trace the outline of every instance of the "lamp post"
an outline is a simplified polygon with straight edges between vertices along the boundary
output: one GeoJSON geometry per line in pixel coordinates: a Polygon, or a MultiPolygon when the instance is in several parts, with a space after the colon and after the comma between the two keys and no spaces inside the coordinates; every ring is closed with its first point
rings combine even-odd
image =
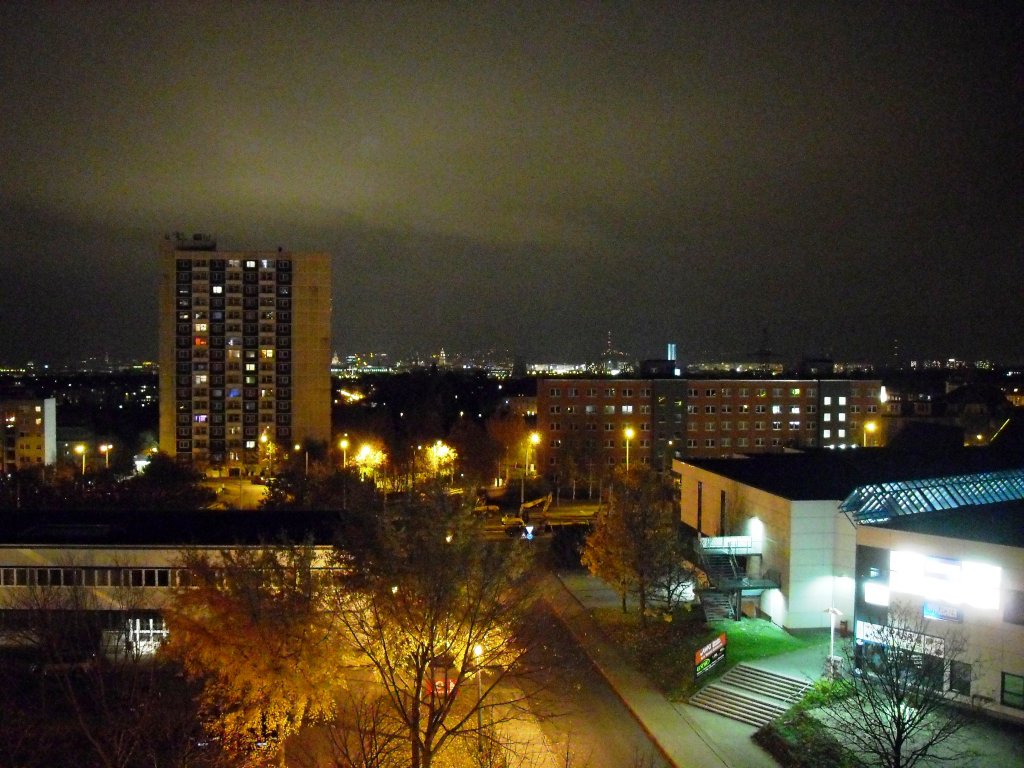
{"type": "Polygon", "coordinates": [[[872,435],[876,432],[878,424],[874,421],[869,421],[864,424],[863,437],[863,447],[868,447],[868,437],[870,433],[872,435]]]}
{"type": "MultiPolygon", "coordinates": [[[[305,460],[305,465],[304,476],[308,477],[309,462],[309,458],[308,449],[304,450],[305,460]]],[[[294,449],[297,451],[302,450],[302,446],[299,444],[295,444],[294,449]]]]}
{"type": "Polygon", "coordinates": [[[483,749],[482,712],[482,668],[480,661],[483,654],[483,648],[480,644],[476,644],[473,649],[476,668],[476,674],[478,686],[478,701],[477,705],[478,725],[478,751],[482,753],[483,749]]]}
{"type": "Polygon", "coordinates": [[[74,447],[74,453],[81,455],[81,473],[84,478],[86,470],[86,448],[84,444],[79,444],[74,447]]]}
{"type": "Polygon", "coordinates": [[[841,611],[834,607],[830,607],[824,610],[830,617],[830,634],[829,657],[826,666],[829,679],[834,679],[836,671],[834,661],[835,657],[834,652],[834,638],[836,618],[842,615],[841,611]]]}
{"type": "Polygon", "coordinates": [[[272,478],[274,474],[274,445],[273,440],[269,438],[266,429],[265,429],[260,437],[260,442],[262,443],[267,454],[269,467],[268,472],[272,478]]]}
{"type": "Polygon", "coordinates": [[[107,443],[99,445],[99,451],[104,455],[104,459],[105,469],[109,469],[109,453],[112,449],[114,445],[107,443]]]}
{"type": "Polygon", "coordinates": [[[347,450],[349,446],[349,442],[347,438],[344,438],[340,441],[339,446],[343,453],[343,469],[347,469],[347,450]]]}
{"type": "Polygon", "coordinates": [[[540,436],[537,432],[532,432],[529,436],[526,446],[526,465],[521,475],[521,504],[525,503],[525,473],[528,471],[530,463],[530,446],[539,444],[540,436]]]}
{"type": "Polygon", "coordinates": [[[624,431],[626,452],[625,457],[625,467],[628,475],[629,470],[629,456],[630,442],[635,435],[635,430],[631,427],[626,427],[624,431]]]}

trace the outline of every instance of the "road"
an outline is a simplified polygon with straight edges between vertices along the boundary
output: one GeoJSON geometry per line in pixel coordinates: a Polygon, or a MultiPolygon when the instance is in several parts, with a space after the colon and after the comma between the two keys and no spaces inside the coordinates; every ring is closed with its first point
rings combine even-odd
{"type": "Polygon", "coordinates": [[[568,750],[572,760],[565,768],[665,768],[666,764],[639,725],[590,662],[558,619],[543,604],[535,608],[531,624],[545,640],[530,651],[530,661],[541,668],[540,679],[545,688],[531,703],[531,709],[537,714],[546,737],[559,751],[563,758],[568,750]]]}
{"type": "Polygon", "coordinates": [[[216,508],[233,509],[246,509],[253,510],[258,508],[267,491],[266,485],[252,483],[250,478],[212,478],[202,481],[203,485],[214,491],[217,495],[216,508]]]}

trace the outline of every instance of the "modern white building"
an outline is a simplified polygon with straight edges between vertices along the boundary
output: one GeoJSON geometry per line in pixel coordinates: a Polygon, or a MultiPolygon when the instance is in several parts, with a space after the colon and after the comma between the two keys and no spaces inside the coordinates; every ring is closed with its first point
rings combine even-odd
{"type": "Polygon", "coordinates": [[[742,589],[743,611],[767,616],[774,622],[789,629],[829,627],[829,608],[836,608],[845,616],[852,616],[855,530],[848,520],[836,512],[844,494],[841,483],[824,482],[829,476],[809,471],[810,463],[832,462],[839,454],[823,455],[762,456],[743,459],[676,460],[672,467],[680,479],[682,522],[700,534],[705,555],[727,555],[734,558],[741,583],[727,580],[726,590],[742,589]],[[750,586],[741,584],[744,576],[750,586]]]}
{"type": "Polygon", "coordinates": [[[829,627],[831,609],[839,610],[838,627],[852,629],[855,610],[857,545],[860,532],[853,517],[842,512],[858,494],[895,484],[943,483],[951,478],[966,477],[968,486],[993,472],[1020,470],[1024,465],[1024,457],[991,449],[967,449],[944,457],[886,451],[820,451],[815,453],[759,456],[742,459],[697,459],[672,463],[680,485],[680,521],[700,534],[706,555],[732,558],[738,579],[722,578],[724,590],[742,598],[744,611],[768,616],[774,622],[791,629],[829,627]]]}
{"type": "Polygon", "coordinates": [[[949,667],[944,685],[965,701],[979,703],[996,716],[1024,721],[1024,468],[1012,469],[862,487],[843,501],[842,510],[856,526],[855,636],[861,662],[869,665],[872,645],[878,641],[878,628],[886,625],[895,611],[921,635],[914,640],[925,666],[929,656],[943,656],[958,646],[949,665],[933,664],[933,668],[949,667]]]}

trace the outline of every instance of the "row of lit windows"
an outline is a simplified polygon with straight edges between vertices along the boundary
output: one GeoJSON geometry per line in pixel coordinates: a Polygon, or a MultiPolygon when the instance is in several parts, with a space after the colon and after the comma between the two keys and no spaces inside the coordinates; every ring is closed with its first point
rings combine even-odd
{"type": "MultiPolygon", "coordinates": [[[[605,387],[602,393],[605,398],[622,397],[626,398],[633,397],[639,392],[639,396],[646,398],[651,397],[651,389],[647,388],[636,390],[632,388],[627,388],[605,387]]],[[[580,397],[582,389],[573,387],[566,389],[566,397],[571,398],[580,397]]],[[[549,397],[554,398],[558,398],[562,396],[562,388],[558,387],[551,387],[548,392],[549,397]]],[[[592,387],[585,389],[585,397],[594,398],[599,396],[599,388],[592,387]]]]}
{"type": "MultiPolygon", "coordinates": [[[[606,449],[627,448],[627,441],[611,438],[603,441],[602,447],[606,449]]],[[[650,439],[641,439],[629,443],[630,446],[642,448],[649,448],[651,444],[650,439]]],[[[558,449],[562,447],[563,441],[557,438],[554,438],[549,441],[549,448],[558,449]]],[[[596,447],[598,441],[592,440],[588,440],[584,442],[585,447],[592,448],[596,447]]]]}
{"type": "Polygon", "coordinates": [[[183,311],[192,308],[205,307],[209,306],[215,312],[225,306],[242,307],[248,310],[256,309],[260,307],[275,307],[279,310],[289,310],[291,306],[291,297],[257,296],[247,296],[243,298],[236,296],[221,296],[193,295],[190,288],[178,288],[177,293],[177,308],[183,311]]]}
{"type": "MultiPolygon", "coordinates": [[[[623,428],[622,424],[618,424],[611,422],[606,422],[603,426],[604,431],[609,432],[618,430],[623,428]]],[[[560,431],[562,428],[561,422],[549,422],[549,431],[560,431]]],[[[637,431],[646,432],[650,431],[651,427],[649,423],[644,422],[639,424],[637,431]]],[[[596,431],[598,425],[593,422],[589,422],[584,427],[586,431],[596,431]]],[[[575,431],[579,429],[579,425],[570,422],[569,429],[575,431]]]]}
{"type": "MultiPolygon", "coordinates": [[[[618,464],[625,464],[625,459],[614,456],[608,456],[606,462],[610,467],[618,464]]],[[[649,464],[649,458],[646,456],[641,456],[633,460],[633,463],[645,465],[649,464]]],[[[558,463],[557,457],[551,456],[548,461],[549,465],[553,467],[557,467],[558,463]]]]}
{"type": "MultiPolygon", "coordinates": [[[[800,421],[792,420],[785,422],[776,420],[770,422],[771,431],[781,431],[785,428],[790,431],[798,431],[802,429],[812,431],[817,429],[817,422],[811,420],[802,426],[800,421]]],[[[704,423],[704,431],[709,432],[720,431],[730,431],[734,428],[732,421],[709,421],[704,423]]],[[[753,424],[754,431],[765,431],[768,422],[756,420],[753,424]]],[[[739,420],[736,424],[736,431],[748,431],[750,422],[739,420]]],[[[687,432],[695,432],[699,430],[699,423],[691,420],[687,425],[687,432]]]]}
{"type": "MultiPolygon", "coordinates": [[[[692,387],[687,389],[687,395],[692,398],[699,397],[721,397],[725,398],[732,397],[732,387],[714,388],[707,388],[702,391],[698,388],[692,387]]],[[[740,398],[750,397],[752,391],[755,398],[764,398],[768,396],[768,388],[757,388],[739,387],[736,394],[740,398]]],[[[771,388],[772,397],[778,398],[786,396],[793,397],[800,397],[803,391],[800,387],[785,388],[781,387],[771,388]]],[[[817,389],[812,387],[807,389],[804,393],[809,399],[817,396],[817,389]]]]}
{"type": "Polygon", "coordinates": [[[208,268],[215,271],[223,271],[227,269],[244,269],[248,270],[263,269],[275,269],[281,271],[290,271],[292,267],[292,259],[219,259],[197,258],[178,258],[175,263],[178,271],[188,271],[194,269],[208,268]]]}
{"type": "Polygon", "coordinates": [[[8,587],[19,586],[77,586],[100,587],[163,587],[182,585],[182,574],[188,573],[182,569],[156,568],[60,567],[2,567],[0,571],[0,586],[8,587]]]}
{"type": "MultiPolygon", "coordinates": [[[[635,411],[641,414],[650,414],[652,408],[648,405],[635,406],[630,404],[620,405],[622,406],[608,405],[602,406],[600,412],[605,415],[614,415],[617,411],[617,407],[619,413],[626,415],[632,415],[635,411]]],[[[565,405],[564,410],[565,414],[570,415],[577,415],[581,413],[580,406],[570,405],[565,405]]],[[[585,405],[582,413],[586,415],[596,415],[599,413],[597,405],[585,405]]],[[[554,414],[561,414],[563,411],[563,406],[557,404],[549,406],[549,413],[554,414]]]]}
{"type": "Polygon", "coordinates": [[[178,283],[199,282],[205,283],[212,282],[216,284],[232,283],[273,282],[291,282],[291,274],[287,271],[276,272],[268,270],[241,272],[206,271],[193,269],[178,271],[176,279],[178,283]]]}
{"type": "MultiPolygon", "coordinates": [[[[733,439],[728,437],[717,438],[706,438],[703,442],[703,448],[733,448],[733,439]]],[[[772,438],[769,442],[766,438],[758,437],[754,438],[753,447],[760,448],[770,447],[777,448],[782,447],[783,441],[778,438],[772,438]]],[[[735,438],[735,448],[747,448],[751,446],[750,439],[745,437],[735,438]]],[[[687,448],[694,449],[700,447],[700,440],[691,438],[686,441],[687,448]]],[[[815,443],[814,438],[808,438],[803,441],[804,447],[813,447],[815,443]]]]}

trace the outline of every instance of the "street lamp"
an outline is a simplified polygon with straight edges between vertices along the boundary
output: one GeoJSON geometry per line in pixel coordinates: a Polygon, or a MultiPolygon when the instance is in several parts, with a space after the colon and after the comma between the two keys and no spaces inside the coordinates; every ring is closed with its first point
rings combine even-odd
{"type": "Polygon", "coordinates": [[[521,504],[525,503],[525,474],[528,470],[530,465],[530,445],[536,446],[540,441],[540,435],[536,432],[532,432],[529,436],[526,446],[526,465],[521,475],[521,504]]]}
{"type": "Polygon", "coordinates": [[[829,657],[826,666],[829,679],[834,679],[836,674],[834,648],[834,638],[836,617],[843,615],[841,611],[834,607],[830,607],[824,610],[830,617],[830,636],[829,657]]]}
{"type": "Polygon", "coordinates": [[[274,474],[274,443],[268,436],[266,428],[261,435],[260,440],[267,454],[269,467],[268,471],[271,478],[274,474]]]}
{"type": "Polygon", "coordinates": [[[632,427],[626,427],[624,431],[626,452],[625,457],[625,467],[628,475],[629,470],[629,456],[630,442],[636,434],[632,427]]]}
{"type": "Polygon", "coordinates": [[[343,469],[347,468],[347,450],[349,446],[349,442],[347,438],[344,438],[340,441],[339,446],[343,453],[343,469]]]}
{"type": "MultiPolygon", "coordinates": [[[[309,462],[309,458],[308,449],[304,450],[305,458],[305,476],[309,477],[308,476],[309,462]]],[[[302,450],[302,446],[299,444],[295,444],[294,449],[297,451],[302,450]]]]}
{"type": "Polygon", "coordinates": [[[105,469],[109,469],[109,453],[112,449],[113,445],[108,443],[106,444],[102,444],[99,446],[99,450],[104,456],[105,469]]]}
{"type": "Polygon", "coordinates": [[[477,704],[478,726],[478,751],[483,753],[482,707],[482,673],[481,658],[483,654],[483,648],[481,644],[476,644],[473,649],[478,687],[478,700],[477,704]]]}
{"type": "Polygon", "coordinates": [[[876,431],[878,426],[875,421],[869,421],[864,424],[863,439],[863,447],[868,447],[868,436],[869,434],[873,435],[876,431]]]}
{"type": "Polygon", "coordinates": [[[81,455],[81,473],[84,478],[86,470],[86,446],[82,444],[79,444],[74,447],[74,453],[81,455]]]}

